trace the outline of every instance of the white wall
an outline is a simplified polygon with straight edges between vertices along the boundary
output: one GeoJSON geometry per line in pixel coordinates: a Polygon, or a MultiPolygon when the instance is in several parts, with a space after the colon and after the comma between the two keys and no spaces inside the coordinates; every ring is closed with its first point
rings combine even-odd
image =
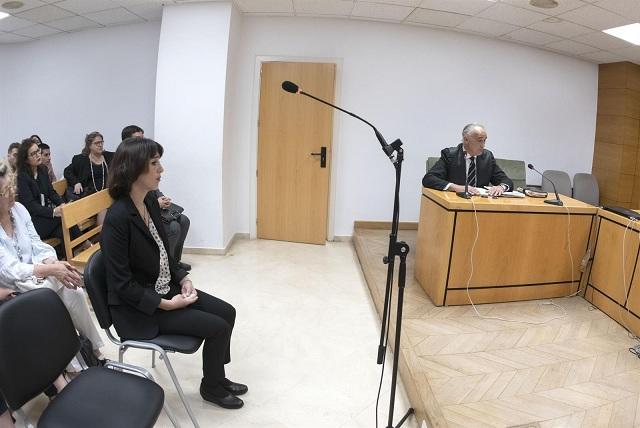
{"type": "Polygon", "coordinates": [[[161,190],[185,208],[191,220],[191,228],[185,245],[189,247],[221,248],[225,246],[223,240],[222,151],[228,47],[232,7],[230,3],[196,3],[164,7],[158,55],[155,116],[155,137],[165,148],[163,163],[165,167],[161,190]]]}
{"type": "MultiPolygon", "coordinates": [[[[54,148],[54,164],[58,173],[81,147],[84,134],[96,129],[104,132],[108,149],[115,149],[122,126],[136,122],[166,147],[162,190],[187,209],[193,224],[185,245],[192,247],[223,248],[235,232],[249,232],[253,221],[251,183],[255,183],[256,127],[252,115],[257,106],[256,61],[257,56],[340,59],[336,102],[373,122],[390,141],[400,136],[406,151],[401,197],[401,220],[414,221],[418,219],[420,183],[427,155],[437,155],[442,147],[458,144],[461,127],[469,121],[481,121],[488,127],[488,146],[498,157],[522,159],[544,169],[562,169],[572,173],[591,170],[597,94],[597,65],[518,45],[468,35],[390,24],[348,20],[258,17],[242,17],[227,3],[177,5],[166,8],[162,25],[151,23],[85,31],[18,45],[0,46],[0,140],[6,144],[37,132],[54,148]]],[[[369,128],[349,117],[338,115],[335,121],[338,132],[334,143],[335,235],[351,235],[354,220],[390,220],[394,173],[369,128]]],[[[530,183],[539,183],[539,177],[529,176],[530,183]]]]}
{"type": "MultiPolygon", "coordinates": [[[[347,20],[258,17],[245,17],[242,47],[243,55],[238,83],[232,93],[240,100],[233,113],[238,116],[237,139],[249,155],[256,150],[255,131],[252,115],[258,92],[254,83],[256,56],[281,56],[343,59],[342,73],[337,76],[341,90],[336,96],[342,106],[359,114],[377,126],[389,142],[400,137],[404,143],[405,157],[401,195],[401,221],[417,221],[419,213],[419,194],[427,155],[438,155],[442,148],[459,144],[462,125],[474,121],[484,123],[488,131],[487,147],[499,157],[519,159],[534,163],[541,169],[563,169],[570,173],[591,171],[595,126],[597,91],[597,65],[519,45],[462,34],[392,24],[347,20]]],[[[335,235],[351,235],[354,220],[391,220],[394,172],[368,126],[348,117],[340,117],[333,177],[336,182],[335,235]]],[[[235,171],[233,176],[239,183],[239,193],[248,197],[255,175],[250,171],[235,171]]],[[[238,231],[249,231],[252,218],[245,215],[238,231]]],[[[529,183],[540,182],[539,177],[529,176],[529,183]]]]}
{"type": "Polygon", "coordinates": [[[106,150],[115,150],[120,140],[120,132],[123,126],[134,123],[153,133],[155,82],[159,28],[158,22],[85,31],[48,38],[38,41],[0,47],[2,62],[2,78],[0,85],[0,140],[3,157],[9,144],[38,133],[52,148],[52,157],[55,170],[59,176],[74,154],[79,153],[84,144],[84,136],[96,129],[104,134],[106,150]]]}
{"type": "Polygon", "coordinates": [[[249,176],[240,178],[240,174],[249,175],[249,155],[246,144],[239,140],[237,132],[242,123],[238,121],[239,117],[233,114],[238,98],[233,90],[239,83],[239,77],[242,73],[239,67],[242,55],[241,44],[243,16],[234,6],[231,17],[228,54],[224,125],[222,175],[223,185],[222,191],[223,197],[222,205],[223,211],[223,244],[227,244],[236,232],[245,233],[249,230],[242,230],[249,215],[249,196],[242,193],[242,183],[247,181],[249,176]]]}

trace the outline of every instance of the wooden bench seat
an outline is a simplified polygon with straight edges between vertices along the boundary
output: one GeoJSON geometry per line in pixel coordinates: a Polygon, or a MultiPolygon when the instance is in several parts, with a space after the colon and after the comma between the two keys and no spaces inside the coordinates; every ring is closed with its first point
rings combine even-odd
{"type": "Polygon", "coordinates": [[[66,258],[69,262],[78,268],[84,268],[90,256],[100,248],[99,243],[94,244],[90,247],[80,251],[74,256],[74,250],[91,238],[98,235],[101,231],[102,225],[96,224],[95,219],[98,213],[106,209],[112,204],[112,200],[108,192],[108,188],[62,206],[62,224],[66,258]],[[70,229],[75,226],[86,225],[88,220],[93,219],[93,224],[81,230],[83,233],[75,239],[71,240],[70,229]]]}
{"type": "Polygon", "coordinates": [[[52,186],[53,188],[59,196],[64,197],[67,187],[67,180],[63,178],[62,179],[52,182],[52,186]]]}
{"type": "MultiPolygon", "coordinates": [[[[64,197],[66,191],[67,185],[67,180],[64,178],[51,183],[53,188],[59,196],[64,197]]],[[[62,244],[63,241],[59,238],[50,238],[42,241],[48,244],[55,248],[56,247],[62,244]]]]}

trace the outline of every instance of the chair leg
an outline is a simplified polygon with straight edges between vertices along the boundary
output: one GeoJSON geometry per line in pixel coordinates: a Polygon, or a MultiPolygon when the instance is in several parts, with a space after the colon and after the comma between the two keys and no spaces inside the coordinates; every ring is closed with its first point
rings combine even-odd
{"type": "Polygon", "coordinates": [[[167,355],[165,351],[158,351],[160,359],[164,361],[168,371],[171,377],[175,387],[190,417],[193,423],[195,428],[199,428],[198,422],[185,396],[167,355]]]}
{"type": "Polygon", "coordinates": [[[124,354],[128,347],[120,345],[122,346],[119,347],[119,360],[117,360],[121,363],[123,363],[123,360],[124,354]]]}
{"type": "Polygon", "coordinates": [[[19,417],[23,422],[26,428],[35,428],[35,425],[32,424],[27,417],[25,413],[22,409],[17,409],[19,410],[14,411],[19,417]]]}
{"type": "Polygon", "coordinates": [[[166,402],[164,403],[163,404],[163,408],[166,414],[175,428],[181,428],[180,424],[176,420],[175,416],[166,402]]]}

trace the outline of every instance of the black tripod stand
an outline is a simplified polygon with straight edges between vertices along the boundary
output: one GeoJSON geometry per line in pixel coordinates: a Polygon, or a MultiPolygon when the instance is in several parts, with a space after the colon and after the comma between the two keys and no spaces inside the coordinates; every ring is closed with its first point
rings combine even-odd
{"type": "MultiPolygon", "coordinates": [[[[304,95],[341,111],[369,125],[374,131],[384,153],[391,160],[396,172],[396,178],[391,232],[389,240],[388,254],[382,260],[388,267],[381,334],[377,360],[378,365],[383,363],[386,349],[385,339],[388,335],[388,320],[390,312],[391,298],[395,261],[396,256],[400,258],[398,282],[399,293],[397,303],[397,311],[391,391],[387,428],[393,428],[393,418],[400,346],[402,315],[403,302],[406,274],[406,259],[410,247],[403,241],[398,242],[397,237],[399,218],[399,194],[402,165],[404,158],[401,139],[396,139],[392,144],[388,144],[380,133],[371,123],[352,113],[303,91],[296,84],[285,80],[282,84],[282,89],[291,93],[304,95]]],[[[396,427],[400,427],[410,415],[414,413],[414,409],[410,407],[396,427]]]]}
{"type": "MultiPolygon", "coordinates": [[[[386,348],[386,339],[388,335],[389,320],[391,309],[391,297],[396,256],[400,258],[400,262],[398,278],[398,293],[396,315],[395,338],[393,351],[393,359],[392,378],[387,428],[393,428],[393,420],[400,348],[403,302],[406,277],[406,259],[410,249],[406,242],[402,241],[398,242],[397,237],[399,225],[399,192],[401,176],[402,163],[404,159],[404,153],[401,146],[402,142],[398,139],[392,145],[396,153],[396,160],[394,164],[396,176],[393,215],[387,256],[383,257],[383,263],[388,264],[385,292],[385,297],[381,332],[377,363],[383,365],[386,348]]],[[[400,427],[414,411],[413,407],[409,409],[395,427],[400,427]]]]}

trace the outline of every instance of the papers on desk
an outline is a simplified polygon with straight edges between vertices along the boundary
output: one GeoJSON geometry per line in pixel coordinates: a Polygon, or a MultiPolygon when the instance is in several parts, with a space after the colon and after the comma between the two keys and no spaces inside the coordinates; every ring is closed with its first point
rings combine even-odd
{"type": "MultiPolygon", "coordinates": [[[[512,198],[525,198],[525,194],[517,191],[508,191],[502,193],[501,197],[512,198]]],[[[485,188],[476,188],[481,196],[485,197],[489,197],[488,190],[485,188]]]]}

